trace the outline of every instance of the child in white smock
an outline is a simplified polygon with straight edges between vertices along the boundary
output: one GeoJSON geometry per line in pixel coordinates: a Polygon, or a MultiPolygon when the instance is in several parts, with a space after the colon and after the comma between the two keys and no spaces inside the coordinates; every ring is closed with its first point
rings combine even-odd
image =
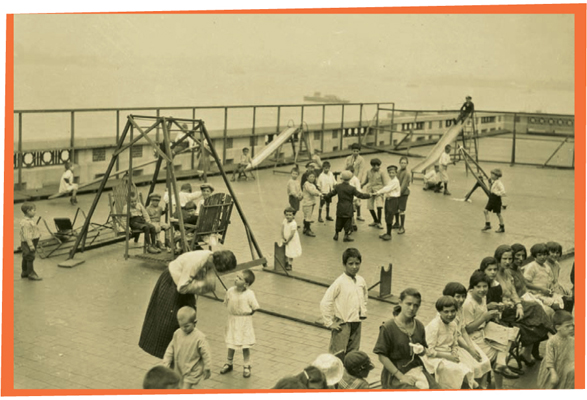
{"type": "Polygon", "coordinates": [[[294,218],[295,210],[291,207],[287,207],[284,211],[285,218],[282,224],[282,235],[283,243],[285,246],[285,254],[287,259],[285,267],[286,270],[292,270],[293,259],[302,256],[302,250],[299,235],[297,231],[297,224],[294,218]]]}
{"type": "Polygon", "coordinates": [[[249,270],[245,270],[236,274],[235,285],[227,291],[224,301],[229,313],[225,335],[225,339],[228,349],[227,363],[221,369],[220,374],[225,374],[232,371],[234,354],[237,349],[242,349],[243,353],[244,364],[243,377],[248,378],[251,376],[250,354],[250,349],[256,342],[252,319],[254,312],[260,308],[253,291],[249,289],[255,280],[255,276],[253,272],[249,270]]]}

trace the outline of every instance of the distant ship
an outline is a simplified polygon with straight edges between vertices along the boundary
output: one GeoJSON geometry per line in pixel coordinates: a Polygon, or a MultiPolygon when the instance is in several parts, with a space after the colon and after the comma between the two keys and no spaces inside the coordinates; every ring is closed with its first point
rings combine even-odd
{"type": "Polygon", "coordinates": [[[320,92],[315,92],[313,96],[304,96],[304,101],[314,102],[325,103],[351,103],[349,102],[351,101],[342,99],[334,95],[329,95],[329,94],[322,96],[320,92]]]}

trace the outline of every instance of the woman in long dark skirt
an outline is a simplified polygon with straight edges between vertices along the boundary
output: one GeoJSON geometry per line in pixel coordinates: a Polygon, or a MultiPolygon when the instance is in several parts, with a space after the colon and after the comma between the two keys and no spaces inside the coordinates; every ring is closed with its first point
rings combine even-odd
{"type": "Polygon", "coordinates": [[[547,315],[539,302],[532,301],[524,296],[525,291],[521,286],[524,281],[519,281],[519,277],[515,270],[516,266],[514,263],[514,252],[510,246],[506,245],[502,245],[497,248],[495,252],[495,257],[499,265],[499,269],[497,279],[502,287],[504,302],[512,302],[517,306],[519,303],[523,312],[521,317],[517,315],[515,309],[507,306],[502,315],[502,321],[519,328],[521,333],[521,344],[524,348],[524,352],[521,356],[521,361],[528,366],[533,366],[535,362],[532,358],[532,349],[542,341],[547,339],[549,332],[554,333],[551,319],[547,315]]]}
{"type": "Polygon", "coordinates": [[[182,254],[176,259],[170,263],[168,268],[160,276],[153,291],[147,310],[143,325],[139,342],[139,346],[148,353],[162,359],[168,346],[171,341],[174,333],[179,327],[176,316],[179,309],[185,305],[196,309],[196,296],[214,290],[216,276],[214,271],[223,272],[233,270],[236,266],[236,259],[233,253],[227,250],[213,252],[206,250],[200,250],[182,254]]]}

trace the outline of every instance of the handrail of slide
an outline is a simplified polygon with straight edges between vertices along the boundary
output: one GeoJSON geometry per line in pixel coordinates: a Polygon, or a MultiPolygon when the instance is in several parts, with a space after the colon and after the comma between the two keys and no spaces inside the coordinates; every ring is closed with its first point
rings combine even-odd
{"type": "Polygon", "coordinates": [[[424,173],[426,169],[435,163],[440,157],[446,145],[454,141],[458,136],[462,128],[463,122],[458,123],[458,124],[451,126],[436,144],[425,159],[421,162],[411,169],[412,173],[424,173]]]}
{"type": "Polygon", "coordinates": [[[253,158],[251,162],[244,170],[249,170],[255,168],[280,147],[284,143],[297,131],[300,127],[294,126],[293,127],[289,127],[279,133],[279,135],[271,142],[259,153],[253,158]]]}

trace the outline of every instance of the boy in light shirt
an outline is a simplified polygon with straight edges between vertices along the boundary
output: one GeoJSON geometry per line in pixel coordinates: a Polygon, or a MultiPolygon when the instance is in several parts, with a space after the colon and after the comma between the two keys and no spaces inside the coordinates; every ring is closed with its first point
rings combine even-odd
{"type": "MultiPolygon", "coordinates": [[[[317,181],[317,185],[320,191],[324,194],[330,193],[333,189],[336,182],[333,174],[330,170],[331,165],[328,161],[322,162],[322,171],[319,176],[317,181]]],[[[322,197],[320,201],[318,222],[325,222],[322,218],[322,208],[325,204],[326,208],[326,221],[333,221],[329,214],[331,201],[329,198],[322,197]]]]}

